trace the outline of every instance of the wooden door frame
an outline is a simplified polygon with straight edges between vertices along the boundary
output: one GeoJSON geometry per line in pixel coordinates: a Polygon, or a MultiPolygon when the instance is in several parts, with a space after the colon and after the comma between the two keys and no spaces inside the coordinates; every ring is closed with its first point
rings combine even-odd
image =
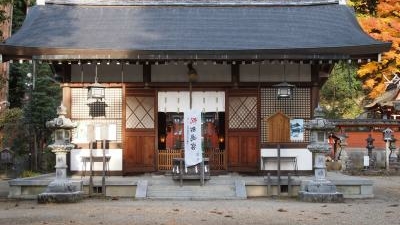
{"type": "MultiPolygon", "coordinates": [[[[260,122],[261,124],[260,112],[261,108],[260,103],[261,98],[260,97],[260,88],[247,88],[245,89],[230,89],[226,91],[225,98],[225,128],[226,128],[225,132],[226,146],[229,146],[228,141],[231,133],[235,133],[242,132],[246,133],[249,132],[256,132],[257,141],[256,146],[259,154],[257,154],[256,170],[246,171],[248,170],[242,172],[259,172],[260,168],[260,149],[261,151],[260,144],[261,140],[260,133],[261,129],[260,122]],[[230,129],[229,126],[229,114],[230,116],[229,99],[231,97],[242,97],[240,96],[247,97],[252,96],[256,97],[257,102],[256,109],[257,110],[256,115],[256,128],[252,129],[230,129]]],[[[226,147],[226,165],[227,171],[231,171],[231,168],[229,168],[230,150],[226,147]]]]}
{"type": "MultiPolygon", "coordinates": [[[[122,165],[122,170],[123,174],[129,173],[126,168],[125,157],[125,153],[127,145],[126,141],[127,141],[126,115],[126,100],[128,95],[131,96],[154,97],[154,126],[153,130],[154,140],[154,155],[153,170],[156,171],[157,169],[157,165],[158,161],[157,157],[158,141],[157,143],[158,117],[156,111],[158,111],[158,105],[157,90],[153,89],[135,88],[134,86],[130,86],[123,83],[122,90],[123,95],[122,98],[122,146],[123,150],[122,165]]],[[[147,132],[152,129],[136,129],[135,132],[143,132],[141,131],[147,132]]]]}

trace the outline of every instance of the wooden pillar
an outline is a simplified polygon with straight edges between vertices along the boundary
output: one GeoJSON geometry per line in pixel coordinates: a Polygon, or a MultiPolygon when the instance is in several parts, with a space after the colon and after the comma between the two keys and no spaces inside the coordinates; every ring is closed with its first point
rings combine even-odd
{"type": "Polygon", "coordinates": [[[311,90],[311,115],[312,113],[311,117],[313,117],[313,113],[314,109],[318,106],[319,100],[320,87],[319,76],[320,66],[318,65],[311,65],[311,81],[312,85],[311,90]]]}
{"type": "Polygon", "coordinates": [[[147,62],[143,64],[143,82],[145,87],[148,87],[150,82],[151,82],[151,64],[148,62],[147,62]]]}
{"type": "Polygon", "coordinates": [[[62,92],[62,103],[67,109],[67,113],[66,117],[69,118],[71,118],[71,110],[72,106],[71,97],[71,87],[67,84],[63,84],[62,86],[61,84],[62,92]]]}
{"type": "Polygon", "coordinates": [[[238,87],[240,80],[240,68],[238,63],[234,64],[232,64],[231,67],[231,80],[234,87],[238,87]]]}

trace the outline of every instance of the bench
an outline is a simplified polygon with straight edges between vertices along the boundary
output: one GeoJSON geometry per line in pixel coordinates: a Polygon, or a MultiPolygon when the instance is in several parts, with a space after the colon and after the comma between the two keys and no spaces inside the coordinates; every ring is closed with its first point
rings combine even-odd
{"type": "MultiPolygon", "coordinates": [[[[185,165],[184,158],[173,158],[172,178],[175,180],[186,179],[201,179],[201,164],[196,165],[188,167],[185,167],[185,165]]],[[[204,158],[204,179],[210,179],[209,159],[208,158],[204,158]]]]}
{"type": "MultiPolygon", "coordinates": [[[[297,161],[297,156],[280,156],[280,162],[288,163],[293,167],[291,168],[295,171],[296,175],[298,170],[297,161]]],[[[262,159],[263,166],[263,170],[267,170],[266,169],[268,162],[276,162],[278,168],[278,157],[276,156],[263,156],[262,159]]],[[[277,167],[276,169],[278,169],[277,167]]]]}
{"type": "MultiPolygon", "coordinates": [[[[82,167],[83,172],[82,175],[83,177],[86,176],[86,164],[89,163],[90,163],[90,156],[83,156],[81,157],[82,165],[83,169],[82,167]]],[[[92,163],[91,168],[93,168],[93,164],[96,162],[100,162],[103,163],[103,156],[92,156],[92,163]]],[[[105,173],[108,174],[109,170],[109,162],[111,158],[111,156],[105,156],[105,173]]]]}

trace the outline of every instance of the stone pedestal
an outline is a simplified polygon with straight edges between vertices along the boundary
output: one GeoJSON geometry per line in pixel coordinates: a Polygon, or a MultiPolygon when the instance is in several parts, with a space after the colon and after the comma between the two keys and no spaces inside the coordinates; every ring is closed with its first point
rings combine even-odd
{"type": "Polygon", "coordinates": [[[77,185],[72,183],[68,178],[67,180],[66,171],[67,167],[66,162],[66,155],[68,151],[64,148],[72,147],[69,145],[65,146],[59,146],[51,145],[57,149],[53,150],[56,155],[56,176],[55,180],[50,183],[47,187],[45,192],[38,195],[38,203],[67,203],[76,202],[82,199],[83,192],[82,189],[82,185],[77,186],[77,185]]]}
{"type": "Polygon", "coordinates": [[[325,154],[329,153],[331,147],[327,141],[330,130],[331,131],[335,128],[334,124],[323,118],[324,114],[321,108],[318,106],[314,112],[314,119],[305,125],[306,129],[310,130],[310,144],[307,146],[308,150],[314,153],[314,169],[315,175],[313,180],[307,182],[301,183],[301,189],[298,194],[299,200],[309,202],[343,202],[344,200],[342,193],[337,192],[335,185],[326,179],[326,173],[325,154]]]}
{"type": "Polygon", "coordinates": [[[56,156],[56,176],[55,180],[50,183],[47,187],[45,192],[37,196],[38,203],[67,203],[76,202],[82,199],[83,192],[82,189],[82,180],[78,186],[73,184],[67,177],[67,173],[66,154],[75,146],[70,143],[71,133],[70,135],[70,130],[77,126],[73,122],[72,124],[71,120],[65,117],[66,113],[66,109],[62,104],[57,110],[58,117],[46,123],[46,126],[50,128],[55,130],[54,135],[55,142],[48,147],[52,149],[52,151],[56,156]]]}
{"type": "Polygon", "coordinates": [[[343,202],[344,200],[342,193],[337,192],[336,186],[325,178],[326,176],[325,155],[322,153],[315,153],[315,175],[314,180],[308,181],[301,184],[301,189],[299,193],[298,197],[301,201],[312,202],[343,202]]]}

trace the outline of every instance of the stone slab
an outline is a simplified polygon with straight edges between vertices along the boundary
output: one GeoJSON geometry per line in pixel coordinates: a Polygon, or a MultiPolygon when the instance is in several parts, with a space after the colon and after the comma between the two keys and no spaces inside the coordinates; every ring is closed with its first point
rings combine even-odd
{"type": "Polygon", "coordinates": [[[301,190],[298,194],[298,199],[301,201],[307,202],[324,203],[340,203],[344,202],[344,198],[342,193],[313,193],[302,191],[301,190]]]}
{"type": "Polygon", "coordinates": [[[137,183],[137,185],[135,197],[137,199],[143,199],[147,197],[147,195],[148,181],[146,180],[139,180],[137,183]]]}
{"type": "Polygon", "coordinates": [[[241,180],[235,180],[235,187],[236,197],[240,198],[241,199],[247,199],[247,195],[245,181],[241,180]]]}
{"type": "Polygon", "coordinates": [[[64,193],[43,193],[38,195],[37,199],[38,203],[44,204],[45,203],[74,203],[79,201],[82,200],[83,196],[83,192],[81,191],[76,191],[78,192],[64,193]]]}

